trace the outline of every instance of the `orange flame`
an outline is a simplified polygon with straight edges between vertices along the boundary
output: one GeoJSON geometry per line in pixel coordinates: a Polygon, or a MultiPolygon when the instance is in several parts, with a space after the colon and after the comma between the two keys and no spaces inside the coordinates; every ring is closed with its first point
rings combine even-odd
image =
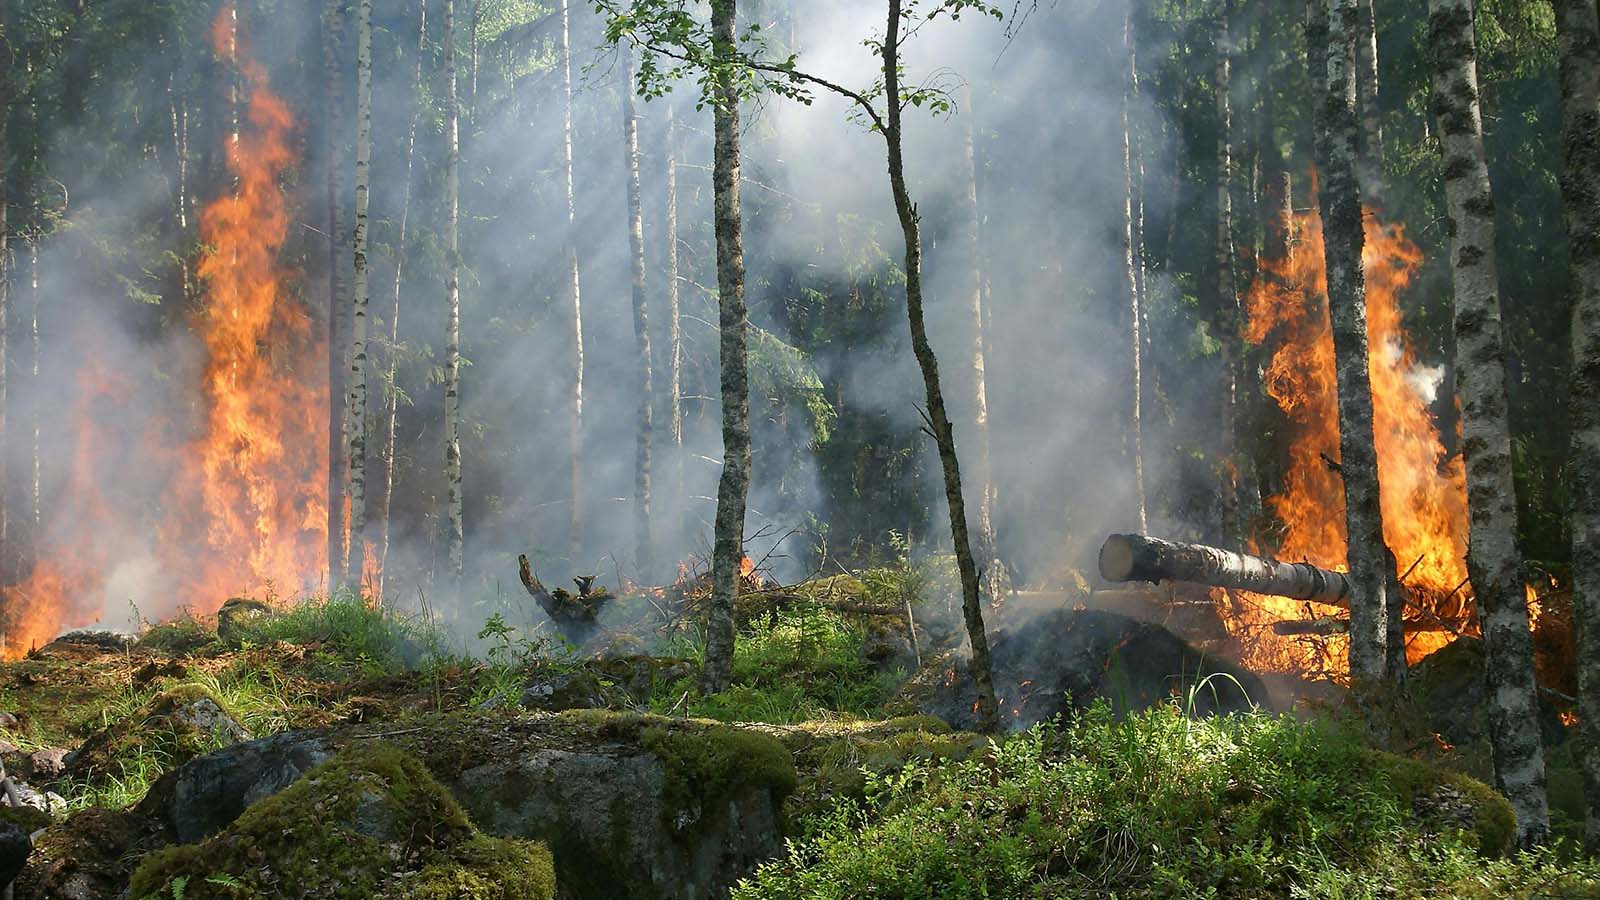
{"type": "MultiPolygon", "coordinates": [[[[242,56],[229,5],[223,6],[210,33],[219,57],[237,62],[249,92],[245,126],[226,145],[226,166],[235,181],[230,191],[207,206],[199,218],[204,250],[197,267],[208,301],[191,322],[205,354],[197,406],[202,410],[198,436],[174,448],[166,435],[182,428],[169,422],[151,429],[152,455],[176,462],[153,527],[105,500],[107,451],[117,443],[98,433],[99,412],[118,401],[119,377],[90,364],[78,373],[79,398],[73,410],[74,454],[60,503],[52,507],[52,520],[74,536],[40,548],[43,557],[24,581],[6,588],[7,627],[0,653],[13,658],[54,637],[64,627],[95,621],[106,602],[110,572],[119,560],[101,558],[96,535],[151,533],[165,586],[161,596],[138,598],[160,617],[184,605],[208,614],[233,594],[293,592],[312,585],[325,562],[326,506],[320,473],[326,471],[326,375],[319,363],[325,353],[302,306],[286,290],[277,258],[287,234],[290,213],[280,180],[295,161],[292,145],[294,120],[286,104],[271,91],[264,68],[242,56]]],[[[138,478],[162,477],[139,471],[138,478]]]]}
{"type": "MultiPolygon", "coordinates": [[[[1364,217],[1370,379],[1374,403],[1374,426],[1385,537],[1409,591],[1438,618],[1464,623],[1471,606],[1465,563],[1467,520],[1464,470],[1459,456],[1448,456],[1430,409],[1438,373],[1421,366],[1401,323],[1400,300],[1422,262],[1422,254],[1400,226],[1382,223],[1370,209],[1364,217]]],[[[1294,226],[1298,236],[1285,260],[1261,260],[1261,274],[1248,290],[1246,340],[1276,345],[1265,375],[1266,388],[1288,420],[1292,440],[1283,492],[1267,501],[1285,528],[1276,552],[1279,557],[1347,571],[1343,487],[1335,468],[1339,447],[1336,379],[1320,215],[1315,209],[1297,214],[1294,226]]],[[[1251,597],[1242,611],[1222,610],[1231,630],[1248,638],[1245,662],[1258,668],[1340,676],[1345,672],[1346,636],[1288,637],[1272,634],[1266,624],[1316,615],[1305,603],[1281,598],[1251,597]]],[[[1407,636],[1407,658],[1416,662],[1453,639],[1449,631],[1419,630],[1407,636]]]]}

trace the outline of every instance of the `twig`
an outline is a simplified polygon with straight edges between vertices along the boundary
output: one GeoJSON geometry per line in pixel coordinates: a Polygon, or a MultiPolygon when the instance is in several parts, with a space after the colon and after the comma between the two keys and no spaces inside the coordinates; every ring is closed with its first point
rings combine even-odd
{"type": "Polygon", "coordinates": [[[354,739],[372,739],[389,737],[420,732],[426,729],[418,727],[387,732],[355,735],[354,739]]]}

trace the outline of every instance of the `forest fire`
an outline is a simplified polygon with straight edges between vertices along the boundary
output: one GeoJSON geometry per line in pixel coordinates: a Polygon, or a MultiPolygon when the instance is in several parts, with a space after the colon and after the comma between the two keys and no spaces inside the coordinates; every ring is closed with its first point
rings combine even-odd
{"type": "MultiPolygon", "coordinates": [[[[9,614],[2,653],[12,659],[67,628],[96,620],[112,569],[120,560],[96,558],[102,534],[148,534],[163,596],[137,597],[150,614],[167,615],[183,605],[207,613],[236,593],[297,592],[324,568],[325,493],[316,475],[327,467],[326,444],[319,414],[327,405],[326,378],[317,365],[324,351],[303,308],[286,290],[277,257],[287,235],[290,212],[280,180],[295,161],[291,143],[294,121],[286,104],[271,91],[264,68],[241,56],[238,67],[249,93],[239,133],[226,141],[226,165],[234,185],[202,211],[199,227],[205,248],[196,268],[206,299],[190,322],[205,355],[196,392],[201,421],[193,427],[167,422],[130,438],[146,440],[145,456],[174,460],[154,521],[138,519],[139,510],[107,500],[107,470],[130,464],[114,455],[127,436],[101,434],[101,409],[116,402],[117,379],[88,368],[78,374],[78,402],[73,412],[74,459],[55,518],[67,532],[51,534],[28,578],[4,590],[9,614]],[[174,446],[170,434],[198,435],[174,446]]],[[[227,5],[212,31],[213,46],[224,59],[239,52],[227,5]]]]}
{"type": "MultiPolygon", "coordinates": [[[[1471,603],[1465,564],[1467,525],[1465,481],[1461,458],[1448,455],[1429,407],[1433,400],[1432,374],[1420,365],[1402,325],[1399,301],[1423,260],[1400,226],[1382,223],[1370,210],[1364,220],[1370,376],[1385,536],[1411,599],[1428,611],[1429,629],[1407,628],[1407,657],[1414,663],[1455,638],[1442,624],[1455,622],[1457,631],[1469,627],[1471,603]]],[[[1267,501],[1285,527],[1275,552],[1279,557],[1344,571],[1346,547],[1342,484],[1335,469],[1339,444],[1333,340],[1326,302],[1326,278],[1320,216],[1315,209],[1295,215],[1295,239],[1287,259],[1262,261],[1262,273],[1248,291],[1246,339],[1275,348],[1265,373],[1266,388],[1288,420],[1291,443],[1283,492],[1267,501]]],[[[1344,670],[1346,636],[1291,637],[1273,634],[1266,626],[1272,622],[1313,617],[1310,605],[1283,598],[1250,596],[1247,603],[1224,607],[1227,627],[1246,642],[1245,662],[1258,669],[1339,676],[1344,670]]]]}

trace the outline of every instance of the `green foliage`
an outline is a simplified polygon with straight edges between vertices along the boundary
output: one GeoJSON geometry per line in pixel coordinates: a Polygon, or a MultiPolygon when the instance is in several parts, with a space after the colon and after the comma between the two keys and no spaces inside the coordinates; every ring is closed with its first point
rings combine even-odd
{"type": "Polygon", "coordinates": [[[658,689],[649,704],[654,711],[668,714],[678,712],[710,719],[788,724],[831,713],[873,715],[903,679],[900,672],[877,672],[861,657],[866,626],[831,611],[804,606],[775,614],[746,628],[735,642],[732,687],[723,693],[703,697],[692,677],[658,689]]]}
{"type": "MultiPolygon", "coordinates": [[[[1104,704],[1060,729],[1040,727],[960,763],[915,764],[887,775],[867,774],[866,803],[842,802],[815,822],[813,836],[792,845],[788,858],[767,864],[733,894],[739,900],[810,898],[1124,897],[1265,897],[1348,898],[1458,896],[1527,896],[1540,885],[1561,884],[1577,896],[1600,889],[1600,868],[1591,863],[1561,869],[1551,855],[1489,863],[1474,851],[1479,835],[1454,831],[1447,822],[1416,819],[1407,791],[1436,779],[1426,765],[1373,753],[1351,734],[1286,718],[1216,718],[1193,724],[1174,707],[1159,707],[1117,722],[1104,704]]],[[[1473,817],[1499,820],[1505,803],[1479,784],[1468,796],[1473,817]]]]}
{"type": "Polygon", "coordinates": [[[745,786],[769,789],[780,801],[795,789],[798,780],[791,753],[774,737],[747,729],[722,726],[689,729],[659,725],[643,729],[640,735],[641,744],[661,759],[667,768],[666,800],[670,809],[685,809],[705,799],[727,798],[745,786]]]}
{"type": "Polygon", "coordinates": [[[443,637],[437,630],[419,619],[405,616],[388,607],[369,605],[358,596],[348,592],[340,592],[328,597],[313,597],[269,616],[240,623],[238,633],[246,644],[261,646],[281,641],[293,644],[325,646],[329,663],[355,668],[367,674],[391,674],[416,667],[429,657],[439,655],[443,645],[443,637]]]}

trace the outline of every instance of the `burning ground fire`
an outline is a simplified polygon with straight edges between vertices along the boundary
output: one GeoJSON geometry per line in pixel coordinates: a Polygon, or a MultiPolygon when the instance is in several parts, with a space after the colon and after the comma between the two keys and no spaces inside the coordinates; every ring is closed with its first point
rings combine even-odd
{"type": "MultiPolygon", "coordinates": [[[[277,258],[287,234],[290,211],[280,180],[296,161],[292,147],[293,117],[285,103],[271,91],[264,68],[239,54],[239,70],[248,89],[248,102],[238,139],[226,142],[226,166],[235,183],[200,214],[200,229],[205,249],[196,269],[205,287],[205,301],[190,323],[204,353],[195,406],[201,411],[196,425],[163,422],[139,435],[105,434],[98,411],[117,404],[121,381],[90,366],[79,372],[71,467],[53,518],[60,527],[44,536],[39,561],[23,582],[5,588],[4,657],[15,658],[66,628],[93,622],[106,604],[127,599],[108,596],[111,569],[119,563],[97,549],[105,535],[149,534],[155,570],[167,579],[160,596],[136,597],[148,614],[167,615],[184,605],[208,613],[233,594],[299,591],[324,570],[326,521],[325,490],[317,476],[327,468],[326,425],[318,420],[327,400],[326,372],[319,364],[326,353],[302,304],[288,292],[277,258]],[[117,455],[128,441],[144,441],[150,457],[175,460],[152,521],[104,498],[106,479],[148,477],[144,472],[113,471],[134,464],[117,455]]],[[[227,59],[238,50],[225,5],[211,34],[217,53],[227,59]]]]}
{"type": "MultiPolygon", "coordinates": [[[[1407,618],[1406,655],[1413,664],[1463,634],[1477,634],[1465,562],[1468,522],[1462,458],[1448,455],[1430,409],[1436,380],[1420,363],[1403,327],[1399,301],[1422,263],[1422,253],[1398,225],[1385,224],[1369,209],[1364,219],[1370,373],[1384,532],[1417,619],[1407,618]]],[[[1265,372],[1266,389],[1288,421],[1291,444],[1283,492],[1267,501],[1284,528],[1275,556],[1347,571],[1343,489],[1335,468],[1339,446],[1334,350],[1326,298],[1326,274],[1320,216],[1315,208],[1296,214],[1290,252],[1284,260],[1263,260],[1261,273],[1248,291],[1246,340],[1274,348],[1265,372]]],[[[1271,622],[1331,616],[1337,611],[1286,598],[1243,595],[1237,598],[1218,597],[1228,629],[1245,644],[1244,663],[1258,670],[1296,672],[1339,678],[1346,670],[1347,636],[1283,636],[1271,632],[1271,622]]]]}

